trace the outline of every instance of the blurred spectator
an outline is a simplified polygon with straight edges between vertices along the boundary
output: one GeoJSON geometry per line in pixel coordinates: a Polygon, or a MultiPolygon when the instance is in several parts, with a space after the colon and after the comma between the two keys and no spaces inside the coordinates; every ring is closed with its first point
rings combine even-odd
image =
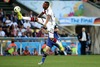
{"type": "Polygon", "coordinates": [[[17,48],[19,49],[17,51],[18,55],[23,55],[20,53],[20,49],[21,49],[21,50],[23,54],[24,49],[22,48],[17,48]]]}
{"type": "Polygon", "coordinates": [[[94,0],[95,3],[100,3],[100,0],[94,0]]]}
{"type": "Polygon", "coordinates": [[[38,52],[35,47],[34,50],[33,55],[37,56],[38,54],[38,52]]]}
{"type": "Polygon", "coordinates": [[[33,37],[36,37],[36,33],[37,35],[36,30],[35,28],[33,34],[32,32],[33,37]]]}
{"type": "Polygon", "coordinates": [[[22,30],[21,32],[22,28],[19,28],[18,33],[18,37],[21,37],[22,35],[22,30]]]}
{"type": "Polygon", "coordinates": [[[24,28],[31,27],[31,25],[29,21],[27,19],[23,25],[24,25],[24,28]]]}
{"type": "Polygon", "coordinates": [[[6,16],[5,14],[2,20],[3,24],[6,20],[6,16]]]}
{"type": "MultiPolygon", "coordinates": [[[[10,15],[6,14],[6,12],[1,9],[0,11],[3,17],[3,22],[2,21],[0,21],[0,24],[2,26],[2,31],[4,31],[5,32],[5,36],[7,36],[7,37],[17,37],[17,36],[20,36],[20,37],[22,36],[23,38],[24,36],[27,37],[28,36],[28,37],[44,37],[44,36],[46,37],[49,36],[46,33],[45,34],[43,28],[40,28],[40,30],[35,27],[34,27],[34,24],[33,24],[33,27],[32,26],[31,24],[30,21],[27,20],[25,20],[25,23],[24,20],[18,20],[17,16],[14,14],[14,11],[12,11],[10,15]],[[23,32],[25,32],[25,34],[23,32]],[[23,33],[23,36],[22,33],[23,33]],[[35,28],[33,29],[33,28],[35,28]],[[26,34],[28,34],[26,35],[26,34]],[[5,12],[5,13],[4,12],[5,12]],[[20,29],[19,29],[20,28],[20,29]]],[[[26,16],[33,16],[33,12],[31,10],[30,13],[27,13],[26,16]]],[[[33,23],[33,22],[32,23],[33,23]]]]}
{"type": "Polygon", "coordinates": [[[72,55],[77,55],[77,48],[75,43],[73,41],[70,46],[72,51],[72,55]]]}
{"type": "Polygon", "coordinates": [[[0,26],[3,26],[3,24],[1,20],[0,21],[0,26]]]}
{"type": "Polygon", "coordinates": [[[17,22],[13,21],[12,25],[15,27],[19,27],[18,26],[17,22]]]}
{"type": "Polygon", "coordinates": [[[19,28],[17,24],[12,26],[14,26],[14,30],[15,28],[18,32],[19,28]]]}
{"type": "Polygon", "coordinates": [[[59,49],[57,48],[55,48],[54,53],[55,55],[59,55],[59,49]]]}
{"type": "Polygon", "coordinates": [[[11,21],[14,21],[14,11],[11,11],[11,13],[10,17],[11,21]]]}
{"type": "Polygon", "coordinates": [[[90,33],[87,33],[88,37],[88,41],[87,42],[89,49],[90,52],[91,48],[91,38],[90,33]]]}
{"type": "Polygon", "coordinates": [[[67,37],[68,36],[65,31],[62,31],[61,37],[67,37]]]}
{"type": "Polygon", "coordinates": [[[21,28],[21,32],[26,32],[26,30],[22,24],[20,27],[21,28]]]}
{"type": "Polygon", "coordinates": [[[91,52],[91,40],[90,33],[87,33],[88,37],[87,45],[86,46],[86,50],[87,54],[90,54],[91,52]]]}
{"type": "Polygon", "coordinates": [[[27,37],[26,34],[26,32],[22,32],[22,36],[20,37],[27,37]]]}
{"type": "Polygon", "coordinates": [[[65,49],[65,50],[67,54],[67,55],[71,55],[72,54],[72,50],[70,46],[66,46],[65,49]]]}
{"type": "Polygon", "coordinates": [[[3,21],[4,12],[2,8],[0,10],[0,20],[3,21]]]}
{"type": "Polygon", "coordinates": [[[9,27],[7,25],[6,27],[5,21],[2,25],[2,29],[5,33],[7,31],[5,30],[9,27]]]}
{"type": "Polygon", "coordinates": [[[28,26],[27,25],[26,32],[28,32],[32,33],[32,29],[28,26]]]}
{"type": "Polygon", "coordinates": [[[13,19],[13,21],[17,23],[18,25],[18,19],[16,15],[15,15],[13,19]]]}
{"type": "Polygon", "coordinates": [[[12,25],[12,21],[10,20],[8,16],[6,16],[6,22],[5,20],[6,26],[11,26],[12,25]]]}
{"type": "Polygon", "coordinates": [[[0,37],[4,37],[5,36],[5,32],[2,30],[2,26],[0,26],[0,37]]]}
{"type": "Polygon", "coordinates": [[[11,31],[11,36],[13,37],[17,36],[17,32],[18,34],[17,29],[17,28],[14,27],[14,25],[11,25],[10,29],[11,31]]]}
{"type": "Polygon", "coordinates": [[[44,37],[43,28],[42,27],[39,31],[38,33],[37,31],[37,37],[44,37]]]}
{"type": "Polygon", "coordinates": [[[18,48],[14,47],[14,52],[11,54],[15,56],[18,55],[17,49],[18,48]]]}
{"type": "Polygon", "coordinates": [[[32,37],[32,33],[31,32],[27,32],[27,37],[32,37]]]}
{"type": "Polygon", "coordinates": [[[88,36],[85,28],[83,26],[82,31],[82,32],[77,35],[79,36],[77,36],[79,41],[81,44],[81,55],[86,55],[86,45],[88,40],[88,36]]]}
{"type": "Polygon", "coordinates": [[[4,56],[8,55],[12,55],[7,51],[11,48],[7,47],[4,52],[4,56]]]}
{"type": "Polygon", "coordinates": [[[24,52],[23,50],[23,55],[26,55],[24,56],[29,55],[30,55],[30,53],[27,46],[26,45],[24,52]]]}
{"type": "Polygon", "coordinates": [[[10,45],[7,47],[17,47],[17,46],[14,42],[14,40],[12,40],[10,45]]]}
{"type": "Polygon", "coordinates": [[[31,17],[33,17],[33,12],[31,10],[29,13],[30,18],[31,17]]]}
{"type": "Polygon", "coordinates": [[[11,35],[10,29],[11,28],[7,27],[6,31],[5,34],[6,32],[6,37],[10,37],[11,35]]]}
{"type": "Polygon", "coordinates": [[[22,25],[23,25],[23,20],[18,20],[17,23],[19,27],[22,25]]]}
{"type": "Polygon", "coordinates": [[[8,45],[8,49],[9,47],[8,52],[12,55],[18,55],[17,50],[17,46],[14,42],[14,40],[12,40],[10,45],[8,45]]]}

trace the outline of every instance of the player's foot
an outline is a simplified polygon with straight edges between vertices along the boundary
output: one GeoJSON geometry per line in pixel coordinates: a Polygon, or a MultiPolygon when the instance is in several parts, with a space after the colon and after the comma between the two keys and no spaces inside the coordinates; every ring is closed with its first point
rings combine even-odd
{"type": "Polygon", "coordinates": [[[39,62],[38,65],[42,65],[43,63],[44,62],[39,62]]]}
{"type": "Polygon", "coordinates": [[[60,50],[63,51],[64,51],[64,48],[60,42],[59,47],[60,45],[60,50]]]}
{"type": "Polygon", "coordinates": [[[61,47],[61,51],[64,51],[64,47],[61,47]]]}
{"type": "Polygon", "coordinates": [[[22,19],[22,15],[21,12],[17,12],[18,19],[21,20],[22,19]]]}

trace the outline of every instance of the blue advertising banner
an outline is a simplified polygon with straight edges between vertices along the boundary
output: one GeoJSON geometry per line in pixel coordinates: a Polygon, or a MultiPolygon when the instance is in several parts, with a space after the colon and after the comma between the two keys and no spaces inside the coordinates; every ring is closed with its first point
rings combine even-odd
{"type": "Polygon", "coordinates": [[[62,26],[77,25],[93,25],[100,26],[100,18],[94,17],[68,17],[66,18],[59,18],[60,24],[62,26]]]}

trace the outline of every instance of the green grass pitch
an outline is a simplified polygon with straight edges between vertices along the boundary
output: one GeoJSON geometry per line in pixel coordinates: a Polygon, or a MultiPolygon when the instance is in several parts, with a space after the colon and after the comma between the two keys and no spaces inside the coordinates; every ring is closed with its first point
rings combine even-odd
{"type": "Polygon", "coordinates": [[[38,63],[41,59],[43,57],[39,56],[0,56],[0,67],[100,67],[100,55],[87,55],[83,56],[48,56],[46,59],[45,63],[42,65],[38,65],[38,63]]]}

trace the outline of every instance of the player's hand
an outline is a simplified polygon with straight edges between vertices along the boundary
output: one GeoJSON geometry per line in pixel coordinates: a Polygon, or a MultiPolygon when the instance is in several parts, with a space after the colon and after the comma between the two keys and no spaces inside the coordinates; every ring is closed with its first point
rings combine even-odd
{"type": "Polygon", "coordinates": [[[33,16],[33,19],[36,23],[38,21],[38,17],[37,16],[33,16]]]}
{"type": "Polygon", "coordinates": [[[44,24],[44,27],[46,27],[46,24],[44,24]]]}
{"type": "Polygon", "coordinates": [[[43,27],[45,29],[47,29],[46,24],[44,24],[43,27]]]}

